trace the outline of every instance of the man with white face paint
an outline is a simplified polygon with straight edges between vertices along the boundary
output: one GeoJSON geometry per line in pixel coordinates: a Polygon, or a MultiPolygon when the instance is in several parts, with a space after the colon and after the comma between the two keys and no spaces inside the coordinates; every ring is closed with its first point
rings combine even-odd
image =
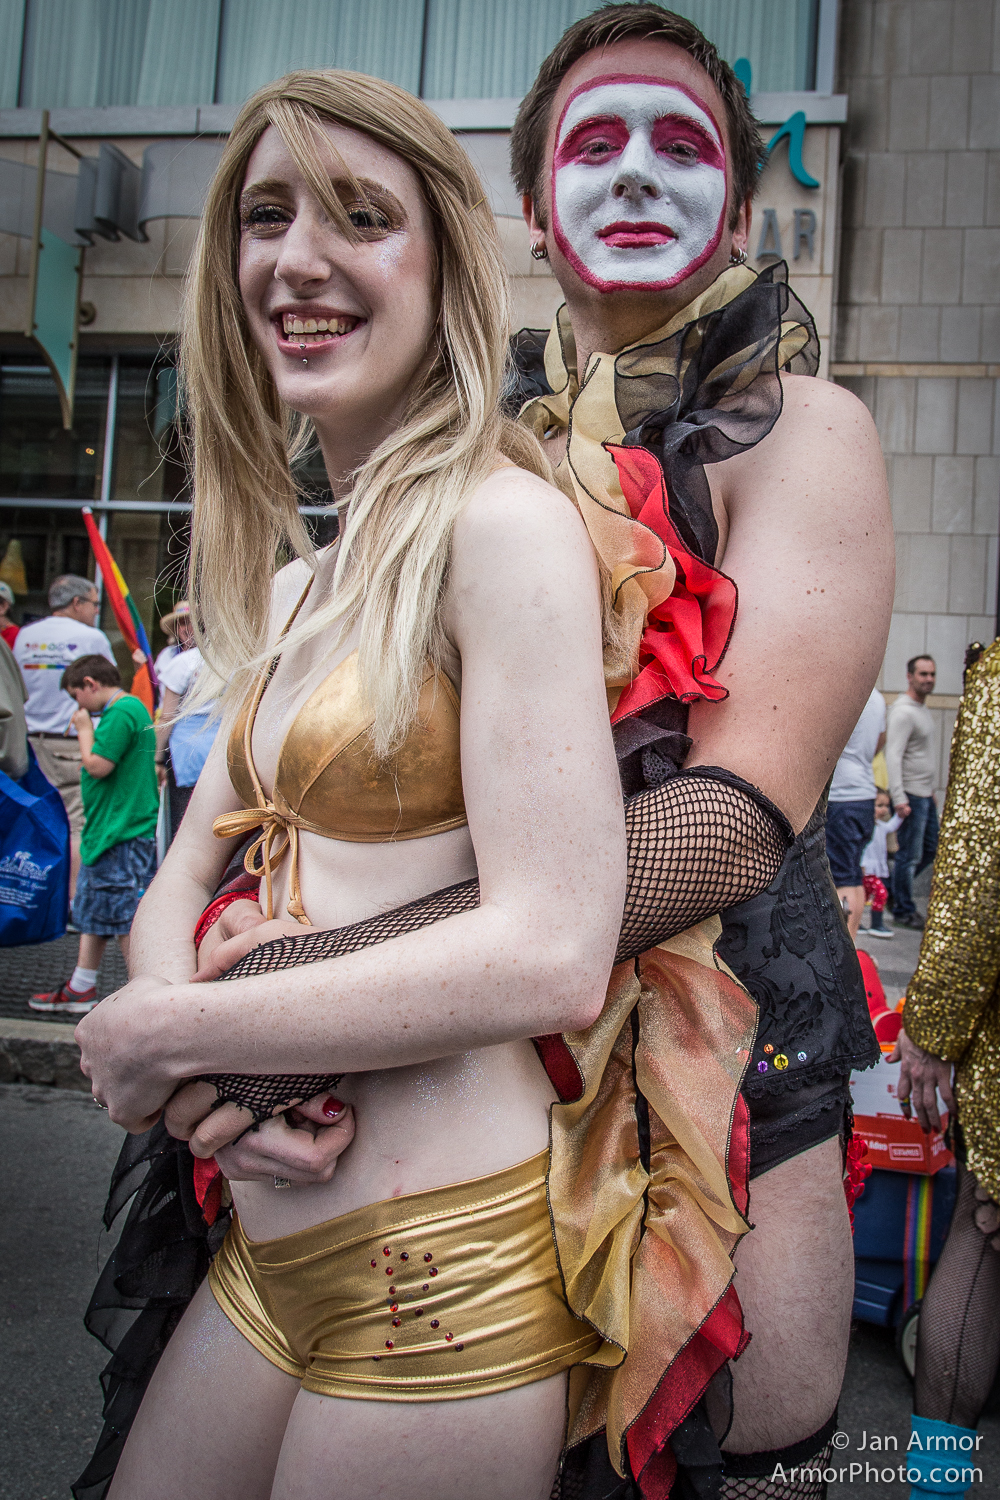
{"type": "Polygon", "coordinates": [[[639,80],[608,78],[580,88],[568,100],[558,127],[553,176],[552,227],[558,246],[581,279],[602,292],[623,288],[661,290],[676,286],[712,256],[722,237],[727,200],[724,145],[718,127],[706,109],[682,89],[639,80]]]}
{"type": "MultiPolygon", "coordinates": [[[[879,1060],[854,952],[837,906],[823,847],[824,786],[876,679],[892,602],[892,541],[881,452],[867,411],[846,392],[814,378],[819,354],[813,324],[776,266],[758,276],[744,265],[762,148],[744,93],[729,68],[693,24],[652,4],[610,6],[572,25],[545,63],[521,107],[512,138],[512,162],[536,259],[549,259],[566,299],[549,334],[524,329],[514,341],[522,418],[546,444],[559,484],[584,514],[616,602],[622,637],[605,652],[613,729],[625,795],[640,794],[659,833],[661,868],[676,872],[655,897],[685,924],[721,917],[715,950],[758,1003],[757,1037],[741,1058],[726,1169],[735,1203],[754,1227],[735,1249],[736,1287],[751,1345],[732,1352],[711,1318],[676,1357],[672,1345],[655,1391],[641,1384],[646,1352],[640,1341],[621,1371],[594,1375],[570,1427],[564,1493],[587,1497],[666,1493],[669,1461],[707,1472],[715,1430],[723,1497],[819,1497],[824,1483],[770,1476],[825,1469],[846,1358],[853,1291],[853,1258],[843,1175],[850,1134],[849,1073],[879,1060]],[[790,846],[779,871],[735,848],[747,800],[764,794],[775,829],[787,818],[790,846]],[[696,803],[693,778],[719,776],[732,803],[722,818],[696,803]],[[657,794],[692,798],[682,831],[657,821],[657,794]],[[701,1402],[686,1357],[695,1348],[712,1383],[701,1402]],[[739,863],[745,874],[738,890],[722,875],[739,863]]],[[[599,1206],[621,1173],[650,1175],[642,1234],[656,1236],[658,1263],[674,1267],[660,1294],[685,1310],[708,1250],[693,1251],[658,1219],[661,1143],[678,1137],[655,1113],[638,1043],[622,1031],[616,1046],[633,1055],[635,1135],[621,1129],[605,1160],[599,1118],[592,1118],[579,1171],[599,1206]]],[[[694,1006],[684,1038],[661,1039],[660,1066],[678,1089],[703,1066],[707,1021],[694,1006]]],[[[579,1266],[564,1258],[566,1286],[596,1282],[595,1261],[579,1266]]],[[[554,1110],[550,1200],[558,1208],[559,1110],[554,1110]]],[[[581,1292],[578,1314],[598,1320],[581,1292]]]]}

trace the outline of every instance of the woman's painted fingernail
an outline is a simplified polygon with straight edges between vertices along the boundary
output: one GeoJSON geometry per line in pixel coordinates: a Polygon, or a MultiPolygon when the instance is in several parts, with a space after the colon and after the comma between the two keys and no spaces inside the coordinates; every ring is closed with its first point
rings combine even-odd
{"type": "Polygon", "coordinates": [[[325,1101],[322,1107],[322,1113],[328,1118],[332,1119],[342,1112],[345,1106],[340,1100],[330,1095],[325,1101]]]}

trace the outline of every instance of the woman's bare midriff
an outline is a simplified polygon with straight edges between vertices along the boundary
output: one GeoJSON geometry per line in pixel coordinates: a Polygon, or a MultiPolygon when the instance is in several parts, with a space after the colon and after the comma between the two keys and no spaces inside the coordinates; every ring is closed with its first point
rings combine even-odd
{"type": "MultiPolygon", "coordinates": [[[[328,1220],[371,1203],[503,1170],[538,1153],[548,1144],[548,1107],[556,1097],[530,1040],[433,1060],[406,1068],[344,1076],[336,1095],[355,1110],[356,1132],[329,1183],[276,1190],[271,1182],[233,1182],[231,1191],[245,1231],[251,1239],[271,1239],[328,1220]]],[[[299,872],[303,904],[313,926],[328,929],[359,921],[476,875],[476,861],[468,827],[389,844],[349,843],[300,832],[299,872]]],[[[253,741],[256,768],[269,795],[283,735],[316,681],[303,682],[320,649],[312,643],[290,663],[281,661],[260,706],[253,741]]],[[[288,895],[286,860],[274,878],[274,916],[285,918],[288,895]]],[[[329,659],[329,671],[353,645],[349,642],[329,659]]],[[[450,676],[458,677],[457,663],[445,662],[450,676]]]]}

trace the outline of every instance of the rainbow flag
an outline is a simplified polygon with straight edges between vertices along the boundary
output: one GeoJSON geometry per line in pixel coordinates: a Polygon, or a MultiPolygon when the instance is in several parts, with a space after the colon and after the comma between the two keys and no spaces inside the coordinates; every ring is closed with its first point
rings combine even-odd
{"type": "Polygon", "coordinates": [[[903,1306],[906,1311],[924,1297],[929,1271],[931,1224],[933,1205],[933,1177],[912,1174],[908,1180],[904,1237],[904,1292],[903,1306]]]}
{"type": "Polygon", "coordinates": [[[90,543],[119,629],[130,651],[141,650],[146,659],[145,665],[137,667],[130,692],[143,703],[152,716],[154,709],[154,690],[157,684],[150,646],[144,627],[128,587],[97,527],[91,507],[83,507],[82,512],[90,543]]]}

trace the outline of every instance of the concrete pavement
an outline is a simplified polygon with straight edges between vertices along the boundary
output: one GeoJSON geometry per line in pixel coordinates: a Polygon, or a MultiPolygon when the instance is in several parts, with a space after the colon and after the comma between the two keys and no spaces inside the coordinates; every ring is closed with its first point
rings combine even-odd
{"type": "Polygon", "coordinates": [[[99,1374],[107,1354],[83,1327],[82,1316],[110,1243],[100,1224],[100,1214],[123,1135],[85,1094],[62,1089],[9,1084],[0,1086],[0,1154],[3,1210],[0,1214],[0,1256],[3,1310],[0,1325],[0,1500],[68,1500],[69,1486],[85,1465],[101,1427],[99,1374]]]}

